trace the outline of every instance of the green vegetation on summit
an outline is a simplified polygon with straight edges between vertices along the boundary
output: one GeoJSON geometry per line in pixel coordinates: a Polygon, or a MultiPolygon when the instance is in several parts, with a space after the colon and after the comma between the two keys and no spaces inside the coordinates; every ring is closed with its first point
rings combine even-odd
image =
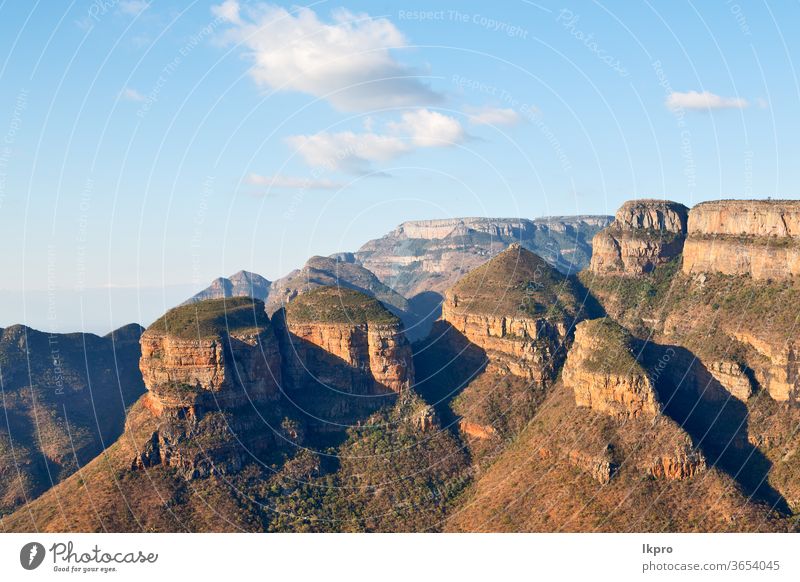
{"type": "Polygon", "coordinates": [[[492,315],[518,314],[530,317],[545,317],[559,320],[576,315],[580,308],[573,282],[537,255],[518,245],[512,245],[493,259],[462,277],[449,293],[457,307],[473,313],[492,315]]]}
{"type": "Polygon", "coordinates": [[[601,318],[586,321],[582,324],[586,334],[592,338],[593,342],[584,361],[584,366],[588,371],[609,374],[632,375],[646,373],[632,352],[632,346],[633,338],[627,330],[609,318],[601,318]]]}
{"type": "Polygon", "coordinates": [[[182,339],[200,339],[219,335],[226,332],[243,333],[265,329],[270,325],[265,311],[263,302],[249,297],[235,297],[200,301],[179,306],[170,310],[150,326],[146,331],[164,333],[182,339]]]}
{"type": "Polygon", "coordinates": [[[342,287],[319,287],[299,296],[286,307],[286,319],[295,323],[309,322],[340,323],[357,325],[366,323],[391,325],[398,324],[400,320],[383,306],[378,300],[363,293],[342,287]]]}

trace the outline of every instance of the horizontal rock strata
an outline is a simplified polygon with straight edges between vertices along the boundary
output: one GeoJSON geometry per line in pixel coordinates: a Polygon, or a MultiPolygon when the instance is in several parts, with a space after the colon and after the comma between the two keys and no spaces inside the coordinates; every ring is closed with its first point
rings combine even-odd
{"type": "Polygon", "coordinates": [[[607,228],[596,234],[593,243],[593,252],[590,267],[593,273],[604,275],[637,275],[652,271],[655,267],[672,259],[681,253],[686,234],[688,209],[681,204],[659,200],[634,200],[624,204],[617,213],[614,222],[607,228]]]}
{"type": "Polygon", "coordinates": [[[256,409],[279,398],[281,375],[280,355],[277,342],[261,301],[245,298],[211,300],[188,304],[172,310],[144,332],[141,339],[142,351],[140,367],[148,392],[143,404],[158,420],[158,426],[145,446],[131,462],[132,470],[161,465],[173,468],[188,479],[236,472],[254,455],[267,451],[273,442],[273,432],[256,409]]]}
{"type": "Polygon", "coordinates": [[[700,203],[689,213],[688,236],[684,250],[683,273],[719,272],[726,275],[746,275],[758,280],[784,280],[800,275],[800,201],[786,201],[740,200],[700,203]]]}
{"type": "Polygon", "coordinates": [[[660,413],[661,408],[651,379],[631,354],[629,345],[618,343],[623,331],[614,323],[601,320],[593,320],[579,323],[575,331],[575,339],[562,372],[563,381],[574,390],[576,405],[590,408],[620,418],[654,417],[660,413]]]}

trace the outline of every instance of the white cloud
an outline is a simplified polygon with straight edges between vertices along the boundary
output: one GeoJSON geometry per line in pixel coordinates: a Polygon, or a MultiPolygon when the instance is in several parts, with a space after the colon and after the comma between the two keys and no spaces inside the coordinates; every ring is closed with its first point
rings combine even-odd
{"type": "Polygon", "coordinates": [[[400,136],[410,138],[415,146],[422,147],[428,147],[447,146],[462,142],[465,137],[465,132],[457,119],[438,112],[425,109],[419,109],[402,114],[401,122],[395,122],[388,124],[389,129],[400,136]]]}
{"type": "Polygon", "coordinates": [[[520,122],[521,118],[516,110],[509,108],[499,108],[487,107],[479,108],[465,107],[465,110],[471,123],[477,125],[492,125],[496,126],[505,125],[515,125],[520,122]]]}
{"type": "Polygon", "coordinates": [[[342,184],[326,179],[319,179],[300,177],[281,175],[265,176],[253,173],[247,176],[246,181],[248,184],[273,188],[317,189],[337,189],[342,187],[342,184]]]}
{"type": "Polygon", "coordinates": [[[310,166],[319,167],[356,173],[364,173],[368,171],[372,162],[385,162],[418,148],[453,146],[465,140],[466,135],[460,123],[455,118],[427,109],[420,109],[404,113],[400,121],[387,123],[387,133],[379,133],[372,131],[357,133],[350,131],[334,133],[324,132],[311,135],[299,135],[287,137],[287,143],[296,150],[310,166]]]}
{"type": "Polygon", "coordinates": [[[119,9],[122,13],[134,16],[138,15],[142,12],[149,7],[149,2],[142,0],[123,0],[119,2],[119,9]]]}
{"type": "Polygon", "coordinates": [[[237,25],[241,24],[239,4],[237,0],[225,0],[221,5],[212,7],[212,13],[221,19],[237,25]]]}
{"type": "Polygon", "coordinates": [[[228,41],[243,46],[252,62],[251,75],[257,84],[270,89],[298,91],[325,99],[340,110],[359,111],[398,106],[420,106],[440,101],[441,97],[420,80],[412,69],[396,60],[391,51],[408,46],[405,37],[388,19],[371,17],[341,9],[332,12],[330,23],[321,21],[313,10],[301,7],[289,11],[283,8],[265,4],[242,8],[236,0],[227,0],[222,4],[213,8],[213,12],[231,25],[225,36],[228,41]]]}
{"type": "Polygon", "coordinates": [[[705,110],[726,109],[743,109],[749,105],[748,101],[742,98],[728,97],[723,97],[707,91],[702,92],[692,91],[686,92],[673,92],[666,98],[666,104],[669,109],[705,110]]]}
{"type": "Polygon", "coordinates": [[[133,88],[127,87],[120,92],[120,97],[124,100],[136,102],[142,102],[146,100],[146,97],[133,88]]]}

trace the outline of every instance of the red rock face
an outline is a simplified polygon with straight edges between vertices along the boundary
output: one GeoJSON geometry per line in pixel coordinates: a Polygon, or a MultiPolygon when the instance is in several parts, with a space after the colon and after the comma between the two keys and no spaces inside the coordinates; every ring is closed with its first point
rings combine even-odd
{"type": "MultiPolygon", "coordinates": [[[[613,419],[614,430],[645,434],[629,458],[621,459],[621,464],[627,463],[653,478],[675,480],[690,478],[707,467],[704,456],[694,448],[690,437],[673,421],[665,416],[652,380],[645,369],[632,357],[620,358],[628,353],[629,345],[621,345],[628,336],[615,334],[616,324],[604,323],[602,319],[581,322],[576,328],[575,337],[561,375],[565,387],[573,391],[576,406],[589,409],[613,419]]],[[[589,473],[601,483],[605,483],[613,477],[613,464],[608,451],[599,455],[576,448],[568,451],[568,458],[573,465],[589,473]]]]}
{"type": "Polygon", "coordinates": [[[541,384],[551,380],[561,360],[563,351],[561,347],[566,338],[567,330],[565,324],[554,324],[545,319],[537,319],[519,316],[491,316],[478,313],[471,313],[459,307],[452,293],[448,292],[442,307],[442,319],[451,325],[471,342],[485,351],[489,361],[488,370],[496,373],[516,375],[541,384]]]}
{"type": "Polygon", "coordinates": [[[141,342],[142,352],[140,367],[146,385],[150,388],[165,384],[185,384],[191,386],[196,386],[209,391],[219,391],[225,379],[225,373],[221,343],[218,339],[198,340],[183,340],[163,334],[150,332],[143,335],[141,342]]]}
{"type": "Polygon", "coordinates": [[[798,357],[796,344],[793,338],[763,338],[743,330],[736,330],[731,334],[734,338],[751,347],[769,360],[769,366],[755,369],[759,384],[767,389],[770,396],[776,401],[785,402],[800,393],[800,357],[798,357]]]}
{"type": "Polygon", "coordinates": [[[140,366],[148,393],[144,398],[144,405],[158,420],[158,427],[144,448],[130,463],[134,470],[156,465],[171,467],[188,479],[236,472],[255,454],[268,449],[273,442],[271,429],[264,426],[264,415],[255,414],[252,409],[279,397],[281,377],[280,354],[271,327],[260,331],[237,333],[221,332],[212,338],[186,339],[155,330],[147,330],[141,337],[142,354],[140,366]]]}
{"type": "Polygon", "coordinates": [[[591,264],[591,271],[597,274],[612,275],[638,275],[649,272],[659,265],[667,262],[680,254],[683,246],[683,238],[670,236],[665,237],[643,238],[626,231],[609,229],[598,233],[593,240],[593,254],[591,264]]]}
{"type": "Polygon", "coordinates": [[[369,366],[371,374],[378,384],[386,387],[395,392],[400,392],[409,388],[414,383],[414,371],[411,347],[399,326],[380,326],[370,325],[368,332],[369,366]]]}
{"type": "Polygon", "coordinates": [[[280,356],[276,341],[271,330],[260,333],[235,334],[203,339],[182,339],[149,329],[141,338],[142,355],[140,361],[140,367],[146,387],[162,402],[162,407],[170,408],[194,405],[198,395],[213,393],[213,398],[226,405],[233,405],[247,400],[247,396],[259,400],[277,397],[281,378],[280,356]]]}
{"type": "Polygon", "coordinates": [[[800,201],[771,201],[742,200],[700,203],[689,213],[688,236],[684,253],[683,272],[688,273],[717,272],[729,275],[748,275],[758,280],[783,280],[800,275],[800,201]]]}
{"type": "Polygon", "coordinates": [[[660,407],[655,397],[655,393],[651,383],[646,377],[637,375],[630,376],[610,374],[598,374],[583,372],[572,367],[565,367],[565,382],[574,386],[576,405],[585,407],[617,417],[653,417],[659,413],[660,407]]]}
{"type": "MultiPolygon", "coordinates": [[[[609,370],[592,363],[610,349],[607,345],[611,340],[596,335],[598,328],[601,332],[603,327],[595,325],[595,321],[587,321],[577,324],[574,341],[567,358],[562,374],[564,384],[574,390],[576,406],[589,408],[608,415],[621,418],[653,418],[661,413],[661,409],[653,383],[643,369],[634,362],[620,366],[621,370],[609,370]]],[[[614,349],[626,349],[626,346],[609,346],[614,349]]]]}
{"type": "Polygon", "coordinates": [[[729,393],[740,400],[745,401],[754,393],[754,387],[749,377],[748,377],[742,364],[737,362],[723,360],[711,362],[706,366],[709,372],[722,386],[729,393]]]}
{"type": "Polygon", "coordinates": [[[706,469],[706,461],[699,453],[686,451],[677,451],[672,454],[661,456],[655,459],[647,468],[647,473],[651,476],[658,479],[677,480],[687,479],[692,477],[706,469]]]}
{"type": "Polygon", "coordinates": [[[687,229],[687,217],[688,209],[681,204],[669,201],[645,199],[628,201],[619,209],[615,217],[615,225],[620,228],[628,230],[647,230],[685,234],[687,229]]]}
{"type": "Polygon", "coordinates": [[[781,201],[749,200],[723,200],[725,201],[704,202],[693,207],[689,215],[688,226],[689,235],[700,234],[711,234],[741,236],[788,238],[800,239],[800,201],[793,200],[781,201]]]}
{"type": "Polygon", "coordinates": [[[493,427],[481,425],[464,419],[459,421],[459,427],[461,431],[470,437],[481,439],[490,439],[496,436],[497,432],[493,427]]]}
{"type": "Polygon", "coordinates": [[[728,275],[745,275],[757,280],[783,280],[800,276],[800,242],[793,239],[781,239],[769,237],[748,237],[708,234],[695,234],[687,239],[684,250],[683,271],[688,274],[716,272],[728,275]]]}
{"type": "Polygon", "coordinates": [[[353,371],[363,376],[361,383],[369,392],[402,392],[413,384],[414,372],[411,348],[399,325],[383,325],[366,323],[357,325],[318,322],[308,323],[287,322],[286,327],[290,336],[281,338],[285,368],[290,370],[288,381],[298,381],[303,375],[311,374],[323,383],[347,392],[353,391],[353,371]],[[341,361],[339,366],[325,358],[327,354],[341,361]]]}

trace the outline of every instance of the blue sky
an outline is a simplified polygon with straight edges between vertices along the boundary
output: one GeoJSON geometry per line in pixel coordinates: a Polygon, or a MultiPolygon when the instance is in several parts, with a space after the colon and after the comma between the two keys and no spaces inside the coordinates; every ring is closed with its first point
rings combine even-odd
{"type": "Polygon", "coordinates": [[[627,198],[664,197],[688,204],[723,197],[798,197],[800,87],[794,62],[800,43],[791,24],[800,22],[799,3],[581,2],[321,2],[305,7],[282,3],[97,1],[71,3],[3,2],[0,6],[0,222],[7,250],[0,257],[0,327],[19,321],[44,329],[105,331],[133,320],[145,323],[213,278],[245,268],[274,279],[301,265],[309,255],[355,249],[405,220],[469,215],[535,217],[548,214],[611,213],[627,198]]]}

